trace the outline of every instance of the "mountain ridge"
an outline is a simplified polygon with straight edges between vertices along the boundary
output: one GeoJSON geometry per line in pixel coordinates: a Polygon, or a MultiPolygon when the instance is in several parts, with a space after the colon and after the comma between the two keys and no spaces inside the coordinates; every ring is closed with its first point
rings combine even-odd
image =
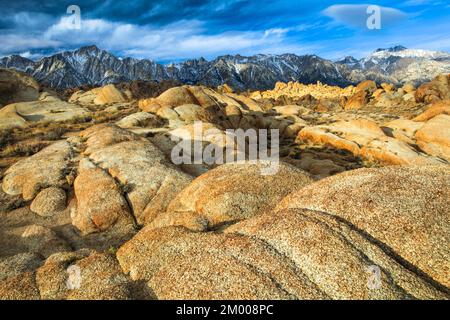
{"type": "Polygon", "coordinates": [[[258,54],[252,56],[232,55],[223,55],[209,61],[203,58],[187,60],[183,62],[163,64],[147,59],[137,59],[128,57],[120,58],[92,44],[73,51],[64,51],[35,61],[16,55],[0,58],[0,67],[16,69],[27,73],[40,82],[56,89],[66,89],[85,85],[100,86],[107,84],[137,80],[152,81],[175,80],[185,84],[218,86],[226,83],[238,90],[261,90],[273,88],[276,82],[298,81],[306,84],[320,82],[331,85],[344,86],[357,83],[367,79],[396,84],[411,82],[418,84],[428,81],[440,73],[450,73],[450,54],[442,51],[430,51],[418,49],[408,49],[402,46],[376,50],[369,56],[358,60],[351,56],[335,61],[324,59],[314,54],[305,55],[285,54],[278,55],[258,54]]]}

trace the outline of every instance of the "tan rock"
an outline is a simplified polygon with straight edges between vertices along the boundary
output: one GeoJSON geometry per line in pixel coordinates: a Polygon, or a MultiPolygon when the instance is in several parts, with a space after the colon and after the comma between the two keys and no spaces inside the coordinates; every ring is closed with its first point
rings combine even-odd
{"type": "Polygon", "coordinates": [[[198,120],[197,112],[199,111],[200,107],[201,106],[190,104],[192,105],[186,104],[188,105],[183,105],[175,108],[174,110],[178,115],[181,120],[187,123],[191,123],[198,120]]]}
{"type": "Polygon", "coordinates": [[[418,130],[415,136],[417,141],[417,145],[423,150],[429,154],[435,156],[445,159],[450,162],[450,115],[445,114],[441,114],[433,118],[424,124],[422,128],[418,130]]]}
{"type": "Polygon", "coordinates": [[[24,231],[21,236],[23,242],[26,246],[30,252],[37,253],[45,257],[47,257],[57,252],[67,251],[70,250],[70,246],[66,242],[66,241],[57,236],[55,232],[49,228],[43,226],[37,225],[29,225],[24,231]]]}
{"type": "MultiPolygon", "coordinates": [[[[91,139],[101,142],[101,131],[106,129],[110,137],[124,136],[124,141],[109,139],[106,147],[94,148],[90,145],[89,161],[99,165],[127,191],[127,198],[132,208],[135,217],[140,225],[151,221],[159,212],[163,212],[173,197],[191,181],[191,177],[183,173],[170,163],[162,152],[149,141],[131,133],[125,133],[123,129],[112,126],[106,128],[99,126],[99,131],[95,134],[96,130],[91,128],[91,135],[87,142],[88,146],[91,139]]],[[[95,186],[95,179],[91,179],[92,186],[95,186]]]]}
{"type": "Polygon", "coordinates": [[[296,116],[300,116],[311,112],[312,111],[304,107],[295,105],[286,105],[288,106],[283,106],[275,107],[274,110],[278,113],[287,116],[292,116],[290,115],[296,116]]]}
{"type": "Polygon", "coordinates": [[[131,283],[127,277],[122,273],[119,265],[113,256],[107,254],[80,252],[70,253],[68,252],[52,255],[36,273],[36,281],[43,299],[59,300],[63,299],[72,300],[121,300],[133,298],[131,283]]]}
{"type": "Polygon", "coordinates": [[[403,100],[407,102],[415,102],[415,94],[413,91],[412,93],[408,93],[403,96],[403,100]]]}
{"type": "Polygon", "coordinates": [[[378,89],[372,94],[374,95],[372,95],[374,99],[379,100],[384,93],[385,95],[385,90],[383,89],[378,89]]]}
{"type": "Polygon", "coordinates": [[[163,107],[176,107],[181,105],[190,104],[200,104],[195,97],[187,87],[176,87],[170,89],[166,91],[157,98],[158,103],[163,107]]]}
{"type": "MultiPolygon", "coordinates": [[[[71,266],[76,268],[75,264],[77,260],[85,258],[91,254],[90,250],[80,250],[76,252],[64,252],[56,253],[47,258],[44,263],[36,272],[36,282],[42,299],[49,300],[60,300],[67,299],[70,290],[73,290],[77,285],[82,283],[82,277],[76,280],[77,274],[71,272],[71,266]]],[[[81,277],[81,268],[79,272],[81,277]]]]}
{"type": "Polygon", "coordinates": [[[412,93],[416,91],[416,86],[415,88],[414,84],[410,83],[406,83],[402,88],[406,93],[412,93]]]}
{"type": "Polygon", "coordinates": [[[74,265],[80,269],[81,277],[80,287],[70,291],[67,297],[68,300],[127,300],[133,298],[131,290],[131,286],[129,281],[121,271],[120,267],[117,261],[112,255],[95,253],[88,257],[78,261],[74,265]]]}
{"type": "Polygon", "coordinates": [[[409,144],[415,144],[415,139],[414,137],[416,132],[422,127],[424,123],[405,119],[398,119],[389,122],[384,125],[383,129],[388,136],[391,136],[401,141],[405,142],[409,144]]]}
{"type": "Polygon", "coordinates": [[[122,195],[122,191],[112,177],[87,159],[83,159],[80,163],[77,177],[74,184],[74,189],[77,202],[76,207],[71,211],[72,224],[85,235],[91,233],[104,231],[116,224],[120,227],[133,224],[132,218],[126,201],[122,195]]]}
{"type": "Polygon", "coordinates": [[[371,80],[367,80],[362,82],[356,87],[356,91],[362,91],[373,94],[377,89],[377,86],[375,82],[371,80]]]}
{"type": "Polygon", "coordinates": [[[383,83],[380,85],[384,90],[384,91],[388,93],[392,93],[396,91],[397,87],[396,89],[395,85],[387,83],[383,83]]]}
{"type": "Polygon", "coordinates": [[[110,84],[100,88],[97,93],[96,91],[96,96],[94,100],[94,104],[100,105],[116,103],[122,103],[127,101],[127,97],[121,92],[112,84],[110,84]]]}
{"type": "Polygon", "coordinates": [[[364,107],[369,101],[368,95],[366,91],[362,90],[358,90],[354,95],[349,98],[344,108],[346,111],[351,110],[358,110],[364,107]]]}
{"type": "Polygon", "coordinates": [[[95,88],[86,92],[81,90],[76,92],[69,98],[69,102],[89,105],[90,104],[101,105],[119,103],[123,103],[131,100],[131,97],[125,92],[120,91],[114,84],[110,84],[103,87],[95,88]]]}
{"type": "Polygon", "coordinates": [[[135,134],[127,130],[122,129],[115,125],[111,124],[103,124],[99,125],[93,126],[81,132],[79,136],[86,141],[86,147],[83,153],[86,155],[89,155],[93,152],[106,147],[122,142],[128,141],[141,140],[141,138],[135,134]]]}
{"type": "Polygon", "coordinates": [[[64,170],[68,167],[72,154],[72,150],[69,144],[65,141],[62,142],[58,142],[42,150],[38,153],[28,158],[19,161],[10,167],[4,174],[2,188],[7,194],[14,195],[22,195],[25,200],[33,200],[41,189],[49,187],[62,187],[66,182],[64,170]]]}
{"type": "Polygon", "coordinates": [[[117,257],[124,272],[129,273],[132,279],[149,281],[148,285],[155,293],[158,299],[310,299],[325,297],[304,275],[298,272],[290,260],[286,259],[264,243],[250,238],[237,235],[231,235],[208,233],[192,233],[182,228],[165,228],[153,230],[147,227],[140,231],[134,238],[118,250],[117,257]]]}
{"type": "Polygon", "coordinates": [[[90,112],[82,107],[59,100],[53,99],[55,100],[50,100],[27,102],[13,104],[6,106],[0,110],[0,129],[16,128],[17,127],[22,128],[27,126],[27,124],[39,121],[46,122],[63,122],[90,116],[90,112]]]}
{"type": "Polygon", "coordinates": [[[35,280],[35,274],[32,272],[27,272],[8,278],[0,282],[0,296],[1,300],[40,300],[40,295],[35,280]]]}
{"type": "MultiPolygon", "coordinates": [[[[375,169],[363,169],[347,172],[318,182],[288,196],[280,204],[277,209],[308,209],[314,211],[316,216],[337,219],[378,247],[386,255],[411,270],[420,270],[420,272],[412,271],[414,277],[442,292],[442,288],[448,287],[449,254],[448,239],[449,218],[450,170],[447,165],[441,166],[398,166],[375,169]]],[[[414,283],[410,283],[409,288],[415,288],[414,283]]]]}
{"type": "Polygon", "coordinates": [[[0,258],[0,282],[8,278],[17,276],[25,272],[32,272],[42,265],[42,256],[36,253],[26,252],[28,253],[21,253],[13,256],[9,256],[0,258]]]}
{"type": "Polygon", "coordinates": [[[57,213],[63,211],[66,207],[66,195],[65,191],[59,188],[55,187],[51,187],[41,191],[36,197],[33,201],[30,207],[31,210],[41,216],[52,216],[57,213]]]}
{"type": "Polygon", "coordinates": [[[425,112],[413,119],[415,121],[427,121],[436,116],[441,114],[445,114],[450,115],[450,100],[445,100],[441,101],[438,101],[432,104],[425,112]]]}
{"type": "Polygon", "coordinates": [[[166,213],[160,214],[152,224],[153,227],[173,226],[184,226],[194,230],[203,231],[217,227],[225,223],[249,218],[270,210],[287,194],[312,182],[311,178],[304,172],[290,165],[281,162],[276,174],[263,176],[262,172],[265,168],[265,164],[227,164],[210,171],[196,179],[175,198],[169,205],[166,213]],[[278,182],[284,181],[283,186],[278,182]]]}
{"type": "Polygon", "coordinates": [[[439,75],[434,79],[430,82],[422,85],[418,88],[415,95],[418,102],[431,103],[436,102],[440,100],[450,99],[450,75],[439,75]]]}
{"type": "Polygon", "coordinates": [[[440,162],[437,159],[424,156],[420,154],[413,148],[404,142],[387,136],[375,122],[368,120],[361,119],[344,122],[339,122],[326,126],[307,127],[301,130],[298,136],[298,142],[306,142],[315,145],[327,145],[339,149],[347,150],[355,156],[360,156],[367,160],[387,164],[435,164],[440,162]]]}
{"type": "Polygon", "coordinates": [[[154,128],[158,127],[162,125],[162,123],[161,119],[150,113],[144,112],[139,112],[130,115],[120,120],[120,121],[116,122],[116,125],[122,128],[127,129],[133,128],[136,127],[147,127],[154,128]]]}
{"type": "Polygon", "coordinates": [[[155,98],[151,98],[147,99],[142,99],[138,101],[138,106],[143,112],[156,113],[161,107],[161,106],[157,101],[155,98]]]}

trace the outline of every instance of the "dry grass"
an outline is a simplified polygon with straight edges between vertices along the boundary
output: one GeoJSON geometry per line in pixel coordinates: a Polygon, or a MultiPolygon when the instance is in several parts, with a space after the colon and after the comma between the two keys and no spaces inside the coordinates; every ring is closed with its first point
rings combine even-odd
{"type": "Polygon", "coordinates": [[[114,111],[105,111],[105,107],[99,108],[95,108],[90,115],[77,117],[67,121],[58,123],[45,121],[31,122],[26,129],[20,128],[12,129],[0,131],[0,158],[13,157],[19,157],[30,156],[38,152],[47,146],[53,141],[63,139],[65,134],[69,132],[79,132],[91,126],[96,124],[116,122],[126,116],[139,111],[138,106],[131,105],[128,107],[122,106],[114,111]]]}

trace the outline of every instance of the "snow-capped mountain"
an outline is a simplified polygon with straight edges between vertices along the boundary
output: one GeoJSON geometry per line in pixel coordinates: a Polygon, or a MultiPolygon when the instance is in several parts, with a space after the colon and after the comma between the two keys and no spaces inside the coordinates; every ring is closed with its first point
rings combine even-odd
{"type": "Polygon", "coordinates": [[[410,49],[400,46],[387,49],[379,49],[367,57],[359,60],[349,56],[337,61],[326,60],[315,55],[298,56],[293,54],[273,55],[265,55],[261,54],[249,57],[238,55],[225,55],[209,61],[202,58],[174,64],[163,65],[147,59],[119,58],[94,46],[87,46],[74,51],[67,51],[43,58],[36,62],[16,55],[0,59],[0,67],[17,69],[27,72],[39,81],[57,89],[63,89],[85,85],[98,86],[113,83],[136,80],[174,80],[188,84],[200,84],[216,86],[226,83],[237,89],[271,89],[277,81],[299,81],[305,83],[314,83],[318,81],[332,85],[346,86],[367,79],[398,84],[411,81],[417,83],[428,81],[440,73],[450,73],[450,54],[445,52],[410,49]]]}
{"type": "Polygon", "coordinates": [[[389,82],[396,83],[414,82],[416,84],[430,80],[439,74],[446,73],[450,73],[450,54],[445,52],[437,51],[432,51],[417,49],[410,49],[400,46],[387,49],[379,49],[367,57],[360,60],[359,67],[363,72],[366,77],[371,75],[384,75],[388,77],[389,82]]]}
{"type": "Polygon", "coordinates": [[[20,71],[27,72],[32,72],[34,68],[35,63],[33,61],[23,57],[19,55],[14,55],[6,57],[5,57],[0,60],[0,66],[4,67],[5,68],[11,68],[16,69],[20,71]]]}

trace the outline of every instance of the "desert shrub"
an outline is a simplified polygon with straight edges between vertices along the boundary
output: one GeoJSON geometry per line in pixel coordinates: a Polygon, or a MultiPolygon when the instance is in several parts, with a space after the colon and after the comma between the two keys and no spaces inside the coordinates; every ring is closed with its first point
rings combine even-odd
{"type": "Polygon", "coordinates": [[[45,140],[50,140],[52,141],[61,139],[61,137],[65,134],[67,130],[63,127],[58,126],[47,132],[44,132],[41,138],[45,140]]]}
{"type": "Polygon", "coordinates": [[[30,156],[38,152],[44,148],[49,144],[45,143],[33,143],[35,144],[27,143],[29,144],[21,143],[20,142],[15,144],[6,146],[2,151],[0,154],[1,157],[5,157],[26,156],[30,156]]]}

